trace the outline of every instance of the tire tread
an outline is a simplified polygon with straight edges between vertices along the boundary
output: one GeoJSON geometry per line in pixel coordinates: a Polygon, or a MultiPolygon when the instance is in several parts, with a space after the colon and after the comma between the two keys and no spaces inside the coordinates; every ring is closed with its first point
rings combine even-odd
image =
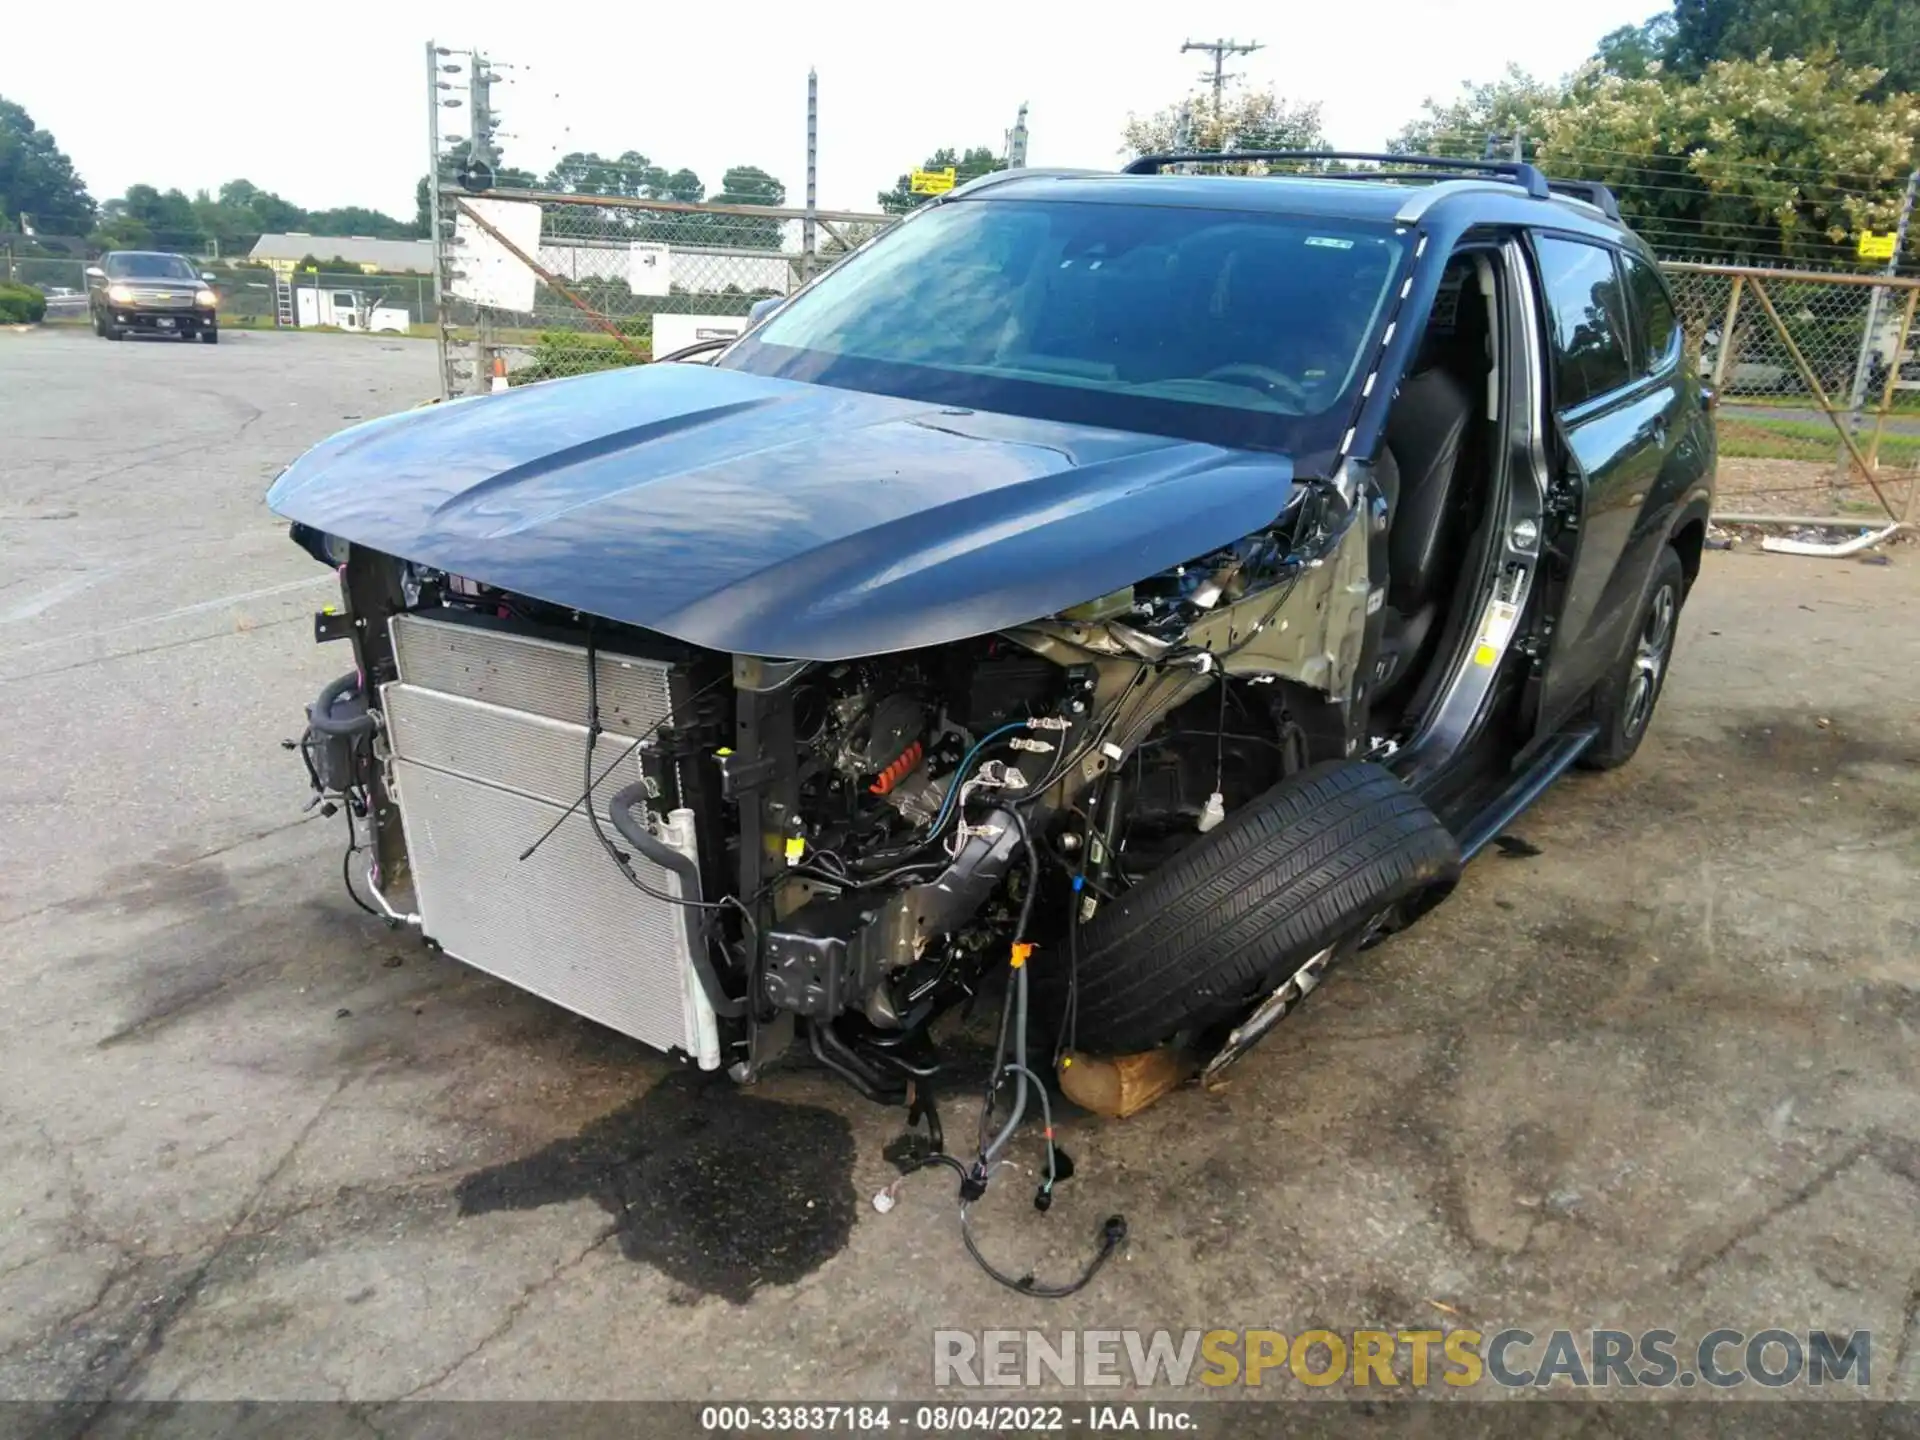
{"type": "Polygon", "coordinates": [[[1310,768],[1251,802],[1099,913],[1083,932],[1079,964],[1078,1031],[1095,1049],[1143,1049],[1256,993],[1379,912],[1455,875],[1461,862],[1456,841],[1424,803],[1387,770],[1365,762],[1335,761],[1310,768]]]}

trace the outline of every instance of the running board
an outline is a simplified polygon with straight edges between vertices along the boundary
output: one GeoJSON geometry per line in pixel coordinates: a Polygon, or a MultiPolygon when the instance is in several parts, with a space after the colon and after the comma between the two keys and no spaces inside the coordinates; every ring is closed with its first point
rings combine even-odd
{"type": "Polygon", "coordinates": [[[1502,833],[1509,824],[1537,800],[1587,749],[1598,736],[1598,726],[1587,722],[1558,735],[1542,749],[1529,767],[1518,775],[1463,828],[1458,838],[1463,861],[1470,860],[1502,833]]]}

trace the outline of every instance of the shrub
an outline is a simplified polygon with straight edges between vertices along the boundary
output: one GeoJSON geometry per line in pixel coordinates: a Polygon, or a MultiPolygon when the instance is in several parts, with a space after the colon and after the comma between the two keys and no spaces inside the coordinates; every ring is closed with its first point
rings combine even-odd
{"type": "Polygon", "coordinates": [[[46,304],[44,295],[37,289],[19,285],[0,283],[0,324],[39,323],[44,317],[46,304]]]}
{"type": "MultiPolygon", "coordinates": [[[[630,350],[609,335],[593,331],[549,331],[541,333],[530,362],[514,371],[514,381],[521,383],[588,373],[640,363],[630,350]]],[[[650,316],[624,323],[622,330],[633,337],[643,354],[649,350],[651,323],[650,316]]]]}

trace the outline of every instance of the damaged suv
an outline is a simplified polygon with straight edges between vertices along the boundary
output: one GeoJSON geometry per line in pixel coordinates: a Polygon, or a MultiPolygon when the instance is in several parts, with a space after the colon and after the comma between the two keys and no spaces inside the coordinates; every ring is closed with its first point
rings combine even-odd
{"type": "Polygon", "coordinates": [[[1437,902],[1468,859],[1571,765],[1617,766],[1645,736],[1703,545],[1715,455],[1711,419],[1658,270],[1602,188],[1549,181],[1529,165],[1247,152],[1235,162],[1311,160],[1313,175],[1194,174],[1220,155],[1148,156],[1120,174],[1003,171],[940,197],[776,307],[707,364],[663,363],[520,388],[362,424],[313,448],[274,483],[269,502],[343,582],[322,638],[350,638],[356,665],[312,704],[301,750],[321,798],[348,813],[355,896],[462,960],[647,1043],[747,1081],[796,1043],[870,1095],[896,1098],[940,1068],[929,1022],[1004,978],[1003,1040],[1021,1067],[1084,1061],[1068,1093],[1119,1111],[1100,1057],[1174,1055],[1217,1068],[1245,1051],[1338,959],[1437,902]]]}

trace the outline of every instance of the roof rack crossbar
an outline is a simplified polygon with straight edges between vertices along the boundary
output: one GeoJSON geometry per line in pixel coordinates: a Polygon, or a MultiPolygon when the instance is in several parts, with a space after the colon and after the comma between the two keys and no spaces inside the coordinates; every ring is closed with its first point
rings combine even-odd
{"type": "Polygon", "coordinates": [[[1588,203],[1596,207],[1609,219],[1620,223],[1622,218],[1617,199],[1608,186],[1598,182],[1550,178],[1548,182],[1551,192],[1588,203]]]}
{"type": "Polygon", "coordinates": [[[1364,152],[1254,149],[1248,150],[1173,152],[1143,155],[1124,167],[1123,174],[1155,174],[1174,164],[1220,163],[1226,161],[1357,161],[1401,168],[1393,176],[1375,172],[1345,172],[1319,178],[1359,179],[1400,178],[1450,178],[1445,175],[1426,175],[1431,171],[1453,172],[1452,179],[1483,175],[1504,179],[1522,186],[1531,198],[1546,199],[1551,194],[1548,180],[1535,166],[1522,162],[1364,152]]]}

